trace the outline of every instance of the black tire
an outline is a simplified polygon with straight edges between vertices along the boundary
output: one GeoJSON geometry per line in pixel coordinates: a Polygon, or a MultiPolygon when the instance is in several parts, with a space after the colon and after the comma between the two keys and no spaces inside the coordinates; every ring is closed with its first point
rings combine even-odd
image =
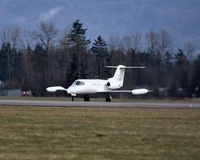
{"type": "Polygon", "coordinates": [[[106,102],[111,102],[111,98],[110,97],[106,97],[106,102]]]}
{"type": "Polygon", "coordinates": [[[84,101],[89,102],[87,101],[91,101],[90,100],[89,96],[84,96],[83,99],[84,97],[84,101]]]}

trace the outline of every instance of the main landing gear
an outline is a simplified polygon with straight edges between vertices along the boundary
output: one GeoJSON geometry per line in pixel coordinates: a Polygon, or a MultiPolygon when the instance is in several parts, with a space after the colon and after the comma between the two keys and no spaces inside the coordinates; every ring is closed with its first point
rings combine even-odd
{"type": "MultiPolygon", "coordinates": [[[[89,95],[84,95],[83,97],[84,101],[88,102],[89,100],[90,102],[90,98],[89,95]]],[[[74,101],[75,96],[71,96],[72,101],[74,101]]]]}
{"type": "Polygon", "coordinates": [[[89,95],[84,95],[84,98],[83,96],[84,101],[88,101],[86,102],[90,101],[90,99],[89,95]]]}
{"type": "MultiPolygon", "coordinates": [[[[107,102],[111,102],[112,98],[110,94],[107,94],[105,101],[107,102]]],[[[90,100],[90,99],[89,95],[84,95],[83,98],[85,102],[89,102],[90,100]]],[[[75,96],[71,96],[72,100],[73,102],[75,97],[75,96]]]]}
{"type": "Polygon", "coordinates": [[[107,102],[111,102],[112,98],[110,94],[107,94],[105,101],[107,102]]]}

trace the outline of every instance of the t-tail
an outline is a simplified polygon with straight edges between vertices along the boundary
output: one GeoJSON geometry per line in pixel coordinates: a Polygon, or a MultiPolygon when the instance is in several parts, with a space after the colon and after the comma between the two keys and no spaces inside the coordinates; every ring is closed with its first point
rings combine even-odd
{"type": "Polygon", "coordinates": [[[118,89],[122,87],[123,85],[124,79],[125,69],[131,69],[142,68],[146,68],[143,66],[129,66],[119,65],[117,66],[107,66],[105,67],[112,68],[116,68],[116,69],[115,73],[113,77],[108,79],[107,86],[110,89],[118,89]]]}

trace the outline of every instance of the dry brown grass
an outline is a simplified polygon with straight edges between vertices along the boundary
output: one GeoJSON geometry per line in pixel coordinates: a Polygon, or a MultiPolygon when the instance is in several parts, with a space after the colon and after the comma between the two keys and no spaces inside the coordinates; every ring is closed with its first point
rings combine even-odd
{"type": "Polygon", "coordinates": [[[125,108],[121,109],[113,108],[73,108],[51,107],[14,107],[0,107],[0,159],[10,160],[11,159],[31,159],[35,160],[42,159],[72,159],[76,160],[85,159],[120,159],[153,159],[200,159],[200,109],[137,109],[125,108]]]}

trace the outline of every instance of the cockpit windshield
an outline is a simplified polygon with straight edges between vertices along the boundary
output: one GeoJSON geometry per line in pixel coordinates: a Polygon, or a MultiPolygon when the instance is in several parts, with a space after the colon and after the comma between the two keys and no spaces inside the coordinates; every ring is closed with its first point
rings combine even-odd
{"type": "Polygon", "coordinates": [[[81,81],[77,81],[76,80],[75,85],[80,86],[80,85],[84,85],[85,83],[81,81]]]}

